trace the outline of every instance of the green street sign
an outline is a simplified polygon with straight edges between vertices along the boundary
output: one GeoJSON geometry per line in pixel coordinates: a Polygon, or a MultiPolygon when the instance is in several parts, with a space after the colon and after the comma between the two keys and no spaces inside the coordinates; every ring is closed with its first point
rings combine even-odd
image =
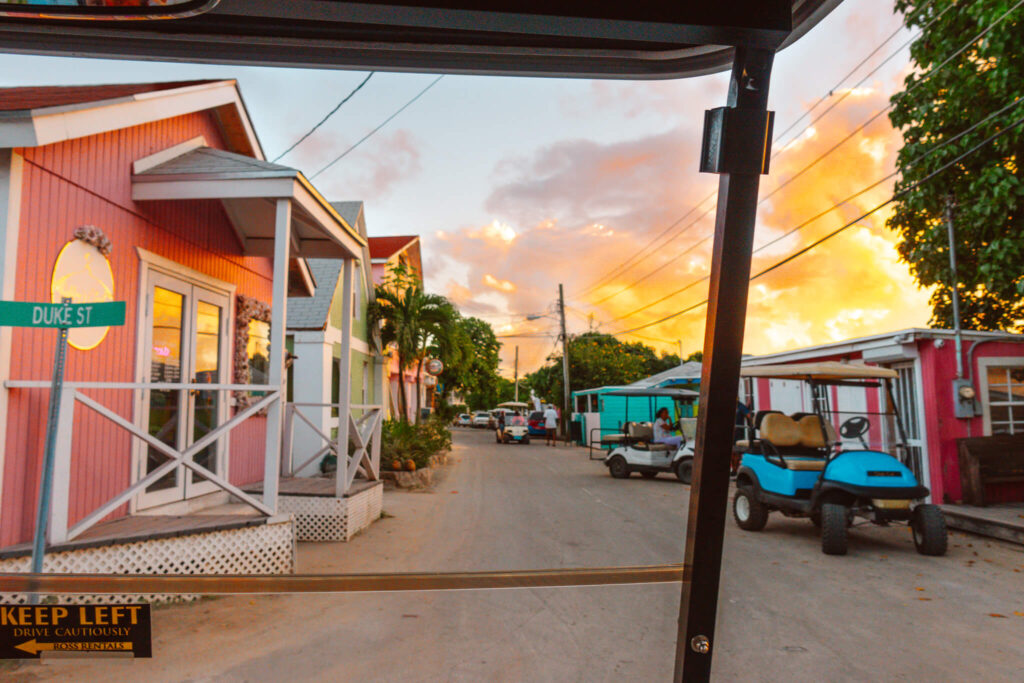
{"type": "Polygon", "coordinates": [[[115,302],[72,304],[62,304],[0,301],[0,326],[23,327],[70,328],[121,326],[125,324],[126,302],[115,302]]]}

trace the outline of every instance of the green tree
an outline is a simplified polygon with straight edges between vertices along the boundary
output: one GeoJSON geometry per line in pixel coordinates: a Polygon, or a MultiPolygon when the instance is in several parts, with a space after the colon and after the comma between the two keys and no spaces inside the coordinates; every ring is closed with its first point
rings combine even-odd
{"type": "MultiPolygon", "coordinates": [[[[934,287],[932,325],[950,326],[952,282],[944,211],[949,200],[953,203],[958,263],[957,283],[963,325],[975,329],[1020,329],[1024,311],[1024,239],[1024,186],[1020,164],[1024,163],[1024,127],[1018,126],[898,200],[888,225],[900,235],[899,253],[921,285],[934,287]]],[[[951,0],[896,0],[908,28],[924,31],[910,49],[915,70],[905,79],[904,90],[892,98],[891,122],[902,132],[904,143],[896,162],[901,175],[896,191],[924,178],[1024,115],[1024,105],[1014,107],[946,146],[938,147],[1008,104],[1024,97],[1024,9],[1018,8],[997,23],[1017,0],[974,0],[968,3],[951,0]],[[981,39],[957,55],[958,49],[989,26],[994,27],[981,39]]]]}
{"type": "MultiPolygon", "coordinates": [[[[454,352],[453,322],[459,314],[445,297],[424,292],[419,279],[404,266],[400,265],[392,269],[382,283],[375,288],[375,300],[368,309],[370,323],[374,325],[381,324],[381,343],[394,346],[401,371],[416,366],[416,399],[415,422],[420,422],[420,410],[421,380],[423,365],[432,350],[443,353],[454,352]]],[[[405,388],[404,372],[399,372],[399,401],[403,420],[407,420],[408,410],[405,388]]]]}
{"type": "Polygon", "coordinates": [[[446,367],[440,378],[446,389],[458,390],[465,395],[477,394],[494,387],[498,378],[497,370],[500,362],[499,352],[502,346],[490,324],[478,318],[458,316],[453,323],[450,334],[452,342],[451,358],[442,357],[446,367]]]}
{"type": "MultiPolygon", "coordinates": [[[[570,391],[574,391],[603,386],[612,386],[628,384],[679,364],[678,355],[663,355],[659,357],[653,349],[639,342],[625,343],[610,335],[590,332],[569,339],[570,391]]],[[[527,381],[541,399],[561,406],[563,394],[562,354],[550,356],[548,364],[527,376],[527,381]]]]}

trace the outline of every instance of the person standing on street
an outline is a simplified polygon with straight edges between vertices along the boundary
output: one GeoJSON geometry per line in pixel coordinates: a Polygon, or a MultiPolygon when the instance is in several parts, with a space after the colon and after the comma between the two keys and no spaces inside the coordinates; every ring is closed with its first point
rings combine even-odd
{"type": "Polygon", "coordinates": [[[556,432],[558,420],[558,414],[550,403],[544,413],[546,436],[546,445],[553,446],[557,446],[557,439],[556,432]]]}

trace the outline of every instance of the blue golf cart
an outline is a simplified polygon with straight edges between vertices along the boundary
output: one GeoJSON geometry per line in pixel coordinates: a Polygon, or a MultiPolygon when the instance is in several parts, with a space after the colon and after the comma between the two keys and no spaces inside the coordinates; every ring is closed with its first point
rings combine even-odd
{"type": "Polygon", "coordinates": [[[891,369],[855,364],[827,362],[807,364],[752,366],[741,369],[742,376],[801,381],[810,389],[812,411],[788,415],[771,409],[757,412],[748,438],[735,444],[742,455],[733,502],[734,519],[739,527],[750,532],[763,530],[772,511],[791,517],[808,518],[821,529],[822,552],[832,555],[847,554],[849,528],[857,520],[875,525],[910,524],[916,550],[923,555],[943,556],[947,548],[947,532],[944,518],[938,506],[922,502],[930,492],[907,466],[909,451],[891,384],[898,374],[891,369]],[[864,406],[863,411],[833,405],[833,398],[841,394],[851,400],[844,402],[864,406]],[[868,392],[879,391],[877,404],[886,407],[869,413],[868,392]]]}

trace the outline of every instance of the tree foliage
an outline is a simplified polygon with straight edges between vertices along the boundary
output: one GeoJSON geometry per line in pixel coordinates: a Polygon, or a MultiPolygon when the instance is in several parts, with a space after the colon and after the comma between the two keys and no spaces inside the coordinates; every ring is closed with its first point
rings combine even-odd
{"type": "MultiPolygon", "coordinates": [[[[416,367],[416,402],[415,421],[420,422],[420,385],[423,365],[432,350],[446,352],[452,349],[455,342],[452,335],[453,323],[459,314],[445,297],[424,292],[420,280],[403,264],[391,269],[383,282],[375,288],[375,300],[368,309],[369,319],[372,324],[381,326],[381,343],[394,347],[399,366],[403,370],[416,367]]],[[[399,400],[403,421],[408,416],[407,410],[404,373],[399,373],[399,400]]]]}
{"type": "MultiPolygon", "coordinates": [[[[1020,173],[1024,158],[1024,126],[1018,126],[900,199],[887,225],[900,235],[899,252],[920,284],[936,288],[931,300],[934,325],[950,326],[952,282],[944,210],[949,199],[953,204],[962,324],[973,329],[1020,329],[1024,311],[1024,184],[1020,173]]],[[[891,122],[902,131],[904,143],[896,162],[901,175],[896,191],[919,181],[1024,115],[1024,101],[945,147],[939,146],[1017,99],[1024,98],[1024,8],[1017,8],[995,25],[1017,0],[974,0],[968,3],[951,0],[897,0],[896,5],[909,29],[924,31],[910,50],[916,70],[905,79],[904,90],[892,98],[891,122]],[[957,55],[960,48],[990,25],[995,26],[980,40],[957,55]]]]}
{"type": "MultiPolygon", "coordinates": [[[[570,392],[603,386],[624,385],[681,364],[679,356],[674,354],[657,354],[654,349],[638,342],[625,343],[610,335],[590,332],[569,339],[570,392]]],[[[527,376],[526,380],[540,398],[546,402],[561,406],[563,393],[562,356],[558,354],[550,358],[548,364],[527,376]]]]}

